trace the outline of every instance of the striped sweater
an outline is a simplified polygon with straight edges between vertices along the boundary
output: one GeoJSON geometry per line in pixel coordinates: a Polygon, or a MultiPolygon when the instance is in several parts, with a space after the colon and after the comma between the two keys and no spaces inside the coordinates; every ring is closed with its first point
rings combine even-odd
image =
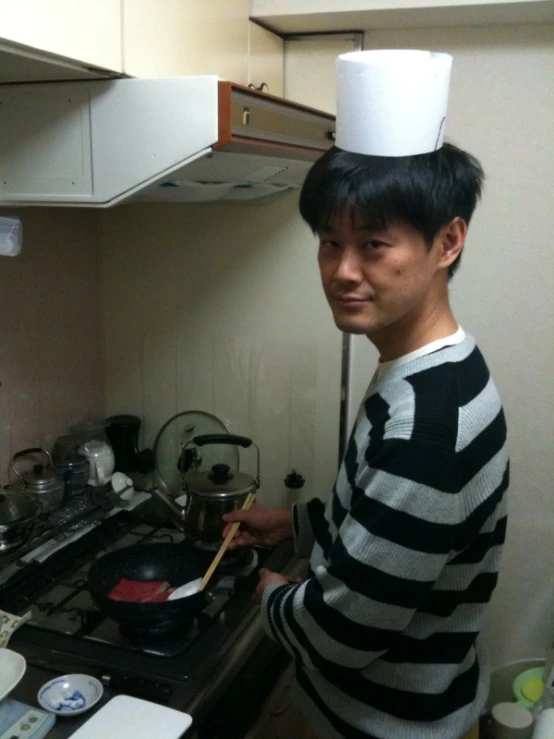
{"type": "Polygon", "coordinates": [[[458,739],[476,721],[484,705],[488,688],[486,657],[480,638],[484,614],[497,580],[499,562],[506,529],[506,495],[509,473],[505,420],[501,402],[485,362],[471,335],[459,343],[392,368],[383,376],[374,378],[363,402],[332,495],[326,507],[319,499],[295,507],[293,519],[298,554],[310,557],[311,573],[304,583],[267,587],[262,602],[262,616],[267,633],[291,654],[297,665],[298,703],[321,739],[332,737],[390,739],[458,739]]]}

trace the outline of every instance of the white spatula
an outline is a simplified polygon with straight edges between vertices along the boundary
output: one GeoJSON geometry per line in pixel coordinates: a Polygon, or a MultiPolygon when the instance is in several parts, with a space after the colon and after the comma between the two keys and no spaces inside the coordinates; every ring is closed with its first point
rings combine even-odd
{"type": "Polygon", "coordinates": [[[182,585],[177,588],[169,595],[168,600],[175,600],[193,595],[199,592],[201,588],[202,582],[202,577],[197,579],[189,582],[182,585]]]}

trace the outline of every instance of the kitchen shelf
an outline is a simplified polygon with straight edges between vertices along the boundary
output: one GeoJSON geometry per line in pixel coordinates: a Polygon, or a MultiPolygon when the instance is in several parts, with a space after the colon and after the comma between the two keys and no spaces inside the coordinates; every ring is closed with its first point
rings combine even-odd
{"type": "Polygon", "coordinates": [[[533,24],[554,23],[554,0],[251,0],[251,19],[272,31],[281,35],[359,30],[445,27],[474,25],[533,24]]]}

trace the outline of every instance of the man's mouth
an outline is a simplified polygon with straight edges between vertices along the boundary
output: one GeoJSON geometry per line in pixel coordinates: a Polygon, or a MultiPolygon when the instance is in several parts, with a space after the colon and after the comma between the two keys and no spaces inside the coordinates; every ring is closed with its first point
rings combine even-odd
{"type": "Polygon", "coordinates": [[[367,296],[345,295],[338,295],[334,296],[334,300],[341,305],[348,307],[357,307],[371,301],[371,298],[367,296]]]}

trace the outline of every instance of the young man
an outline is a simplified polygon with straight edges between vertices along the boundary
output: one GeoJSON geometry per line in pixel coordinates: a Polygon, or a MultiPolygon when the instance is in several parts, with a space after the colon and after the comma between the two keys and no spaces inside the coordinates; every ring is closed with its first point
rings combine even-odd
{"type": "Polygon", "coordinates": [[[262,571],[257,593],[267,633],[295,659],[298,689],[297,702],[318,738],[459,739],[474,727],[486,700],[488,681],[486,660],[479,637],[484,613],[495,586],[506,525],[506,495],[509,474],[505,421],[500,399],[475,339],[458,325],[449,306],[448,281],[459,264],[469,222],[481,192],[483,173],[475,158],[448,144],[432,152],[412,156],[378,157],[333,149],[313,166],[302,189],[299,211],[319,238],[319,265],[323,287],[338,329],[367,336],[380,352],[380,362],[362,404],[329,503],[313,500],[290,511],[258,507],[226,518],[243,524],[234,545],[273,544],[294,535],[298,554],[310,557],[310,575],[303,583],[292,583],[278,574],[262,571]]]}

